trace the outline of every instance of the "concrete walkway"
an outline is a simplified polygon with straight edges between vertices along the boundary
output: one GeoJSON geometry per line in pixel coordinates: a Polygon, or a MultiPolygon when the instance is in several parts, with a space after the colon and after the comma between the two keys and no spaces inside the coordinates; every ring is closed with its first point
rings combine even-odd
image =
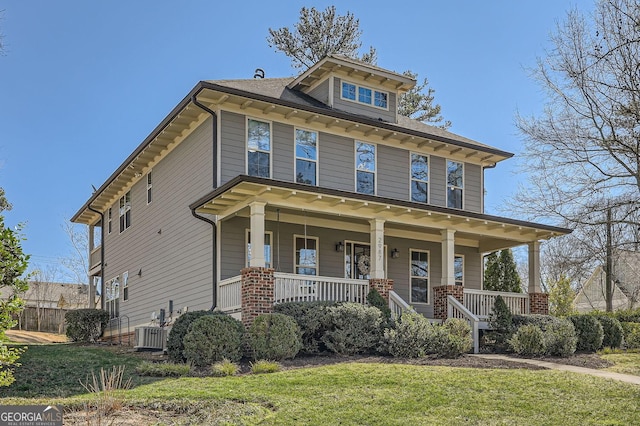
{"type": "Polygon", "coordinates": [[[549,369],[573,372],[583,374],[588,374],[594,376],[611,379],[634,384],[640,385],[640,376],[619,373],[601,370],[569,365],[554,363],[542,360],[519,358],[496,354],[475,354],[471,356],[487,359],[492,359],[530,364],[549,369]]]}

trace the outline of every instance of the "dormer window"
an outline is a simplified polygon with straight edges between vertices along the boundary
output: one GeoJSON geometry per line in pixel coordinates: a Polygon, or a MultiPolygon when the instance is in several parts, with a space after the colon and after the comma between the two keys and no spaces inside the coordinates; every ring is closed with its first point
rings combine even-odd
{"type": "Polygon", "coordinates": [[[380,91],[353,83],[343,81],[342,84],[341,97],[343,99],[368,105],[387,110],[388,108],[388,93],[380,91]]]}

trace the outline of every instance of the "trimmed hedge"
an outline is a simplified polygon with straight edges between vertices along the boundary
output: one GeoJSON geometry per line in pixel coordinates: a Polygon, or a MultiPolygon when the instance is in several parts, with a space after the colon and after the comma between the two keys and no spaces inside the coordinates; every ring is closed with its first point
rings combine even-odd
{"type": "Polygon", "coordinates": [[[618,348],[621,347],[623,339],[623,329],[619,320],[609,315],[593,314],[593,315],[600,323],[603,329],[603,338],[602,347],[618,348]]]}
{"type": "Polygon", "coordinates": [[[79,310],[68,311],[65,315],[65,321],[67,325],[66,336],[71,340],[75,342],[92,343],[101,337],[109,321],[109,313],[101,309],[77,309],[79,310]]]}
{"type": "Polygon", "coordinates": [[[473,346],[473,340],[470,326],[464,319],[448,318],[439,328],[443,330],[439,335],[440,339],[434,352],[439,356],[449,358],[455,358],[460,356],[465,353],[469,352],[473,346]]]}
{"type": "Polygon", "coordinates": [[[534,357],[544,355],[546,352],[546,348],[544,334],[540,327],[532,324],[527,324],[518,328],[512,338],[508,340],[509,345],[514,352],[520,355],[527,356],[532,356],[534,357]]]}
{"type": "Polygon", "coordinates": [[[278,361],[289,358],[294,358],[302,347],[300,335],[300,329],[296,322],[292,317],[283,314],[275,313],[258,315],[246,333],[247,343],[252,359],[256,360],[265,359],[278,361]]]}
{"type": "Polygon", "coordinates": [[[640,323],[630,322],[622,322],[621,325],[623,329],[624,333],[624,341],[626,349],[640,349],[640,323]]]}
{"type": "Polygon", "coordinates": [[[196,366],[207,366],[224,359],[228,359],[232,361],[238,361],[242,358],[243,352],[243,341],[244,327],[241,322],[229,316],[223,315],[204,315],[192,322],[183,340],[184,346],[183,352],[188,362],[196,366]]]}
{"type": "Polygon", "coordinates": [[[523,326],[528,325],[533,325],[539,327],[543,333],[545,346],[545,355],[565,357],[572,355],[576,351],[577,343],[577,337],[575,328],[573,324],[569,319],[561,318],[549,315],[532,314],[528,315],[513,315],[514,328],[518,329],[523,326]]]}
{"type": "Polygon", "coordinates": [[[220,311],[201,310],[199,311],[189,311],[184,313],[177,318],[169,333],[167,343],[167,351],[169,359],[173,362],[186,362],[186,358],[183,353],[184,349],[183,340],[187,333],[191,323],[203,316],[208,315],[227,315],[220,311]]]}
{"type": "Polygon", "coordinates": [[[302,337],[302,347],[301,351],[307,354],[316,354],[327,351],[326,345],[322,340],[323,336],[328,330],[330,326],[329,313],[328,308],[337,306],[337,302],[326,302],[314,301],[312,302],[290,302],[274,305],[274,312],[290,316],[295,320],[300,329],[302,337]]]}
{"type": "Polygon", "coordinates": [[[602,345],[604,334],[603,328],[599,321],[594,316],[588,315],[574,315],[568,317],[573,323],[576,330],[576,334],[578,339],[577,344],[577,351],[593,352],[597,351],[602,345]]]}
{"type": "Polygon", "coordinates": [[[327,317],[329,328],[321,339],[329,350],[340,355],[350,355],[364,353],[368,353],[374,351],[379,344],[383,332],[382,327],[383,321],[382,312],[377,308],[356,303],[345,303],[340,305],[327,308],[328,313],[327,317]]]}

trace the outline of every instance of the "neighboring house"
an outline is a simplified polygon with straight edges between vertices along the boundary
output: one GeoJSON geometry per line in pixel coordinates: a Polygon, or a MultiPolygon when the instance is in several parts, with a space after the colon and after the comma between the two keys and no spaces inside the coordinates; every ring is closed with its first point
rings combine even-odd
{"type": "MultiPolygon", "coordinates": [[[[613,256],[612,268],[613,288],[612,304],[613,310],[626,309],[633,309],[640,306],[640,252],[633,251],[617,250],[613,256]]],[[[589,312],[595,310],[606,311],[606,275],[602,266],[598,266],[588,280],[583,284],[574,301],[575,309],[579,312],[589,312]]]]}
{"type": "Polygon", "coordinates": [[[376,287],[398,309],[409,304],[429,318],[467,315],[459,309],[462,303],[476,315],[487,315],[495,293],[482,291],[483,253],[526,244],[529,248],[529,294],[512,297],[515,311],[546,311],[547,297],[540,292],[539,241],[570,232],[566,229],[484,214],[484,171],[513,154],[396,114],[398,98],[417,84],[413,79],[384,69],[337,56],[329,56],[295,78],[200,81],[73,216],[72,221],[90,226],[90,275],[103,286],[103,305],[119,323],[120,333],[145,324],[162,309],[168,321],[184,310],[215,308],[238,314],[247,325],[258,313],[270,311],[274,302],[323,299],[363,301],[370,286],[376,287]]]}

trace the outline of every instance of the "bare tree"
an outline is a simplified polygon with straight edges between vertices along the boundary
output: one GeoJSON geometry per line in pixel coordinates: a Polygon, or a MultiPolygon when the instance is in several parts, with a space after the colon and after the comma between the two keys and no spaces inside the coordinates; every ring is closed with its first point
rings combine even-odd
{"type": "Polygon", "coordinates": [[[78,226],[65,219],[62,226],[69,239],[71,251],[67,256],[61,259],[61,263],[64,267],[67,280],[76,283],[83,284],[87,284],[89,267],[88,252],[89,242],[88,227],[84,226],[78,226]]]}
{"type": "MultiPolygon", "coordinates": [[[[572,242],[571,264],[563,265],[576,273],[599,259],[609,265],[613,247],[637,244],[638,215],[640,191],[640,0],[598,0],[591,20],[587,20],[578,10],[569,11],[566,21],[559,24],[552,40],[554,47],[544,59],[539,59],[533,74],[547,94],[548,100],[543,113],[536,117],[517,117],[516,125],[524,137],[525,145],[522,168],[529,176],[529,184],[520,190],[508,207],[532,219],[562,220],[564,225],[574,229],[573,235],[562,240],[572,242]]],[[[569,271],[554,271],[553,281],[557,281],[563,273],[575,280],[569,271]]]]}

